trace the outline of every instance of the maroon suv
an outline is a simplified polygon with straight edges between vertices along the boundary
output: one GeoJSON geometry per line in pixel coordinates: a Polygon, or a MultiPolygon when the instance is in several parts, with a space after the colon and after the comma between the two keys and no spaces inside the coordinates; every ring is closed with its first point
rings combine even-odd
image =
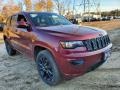
{"type": "Polygon", "coordinates": [[[110,55],[112,44],[106,31],[90,27],[84,26],[75,25],[70,22],[62,16],[58,15],[54,13],[40,12],[20,12],[22,13],[15,14],[8,18],[4,29],[4,39],[6,47],[6,49],[9,55],[12,56],[16,54],[16,51],[26,55],[36,61],[37,67],[39,74],[43,81],[49,85],[55,85],[62,81],[64,79],[69,79],[76,76],[82,75],[87,72],[93,70],[105,62],[110,55]]]}

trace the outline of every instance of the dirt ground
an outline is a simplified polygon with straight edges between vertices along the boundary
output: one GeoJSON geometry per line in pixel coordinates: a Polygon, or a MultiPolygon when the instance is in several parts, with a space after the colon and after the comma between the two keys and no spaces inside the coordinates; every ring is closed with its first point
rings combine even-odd
{"type": "Polygon", "coordinates": [[[67,81],[65,81],[61,84],[57,86],[53,87],[51,87],[42,82],[41,78],[40,80],[37,72],[35,62],[24,56],[20,54],[17,55],[13,57],[8,56],[6,52],[4,44],[0,44],[0,90],[120,90],[120,58],[119,60],[120,54],[120,29],[119,29],[117,30],[108,31],[108,32],[113,43],[113,46],[112,55],[110,59],[100,67],[94,71],[88,73],[82,76],[74,78],[74,79],[67,81]]]}
{"type": "Polygon", "coordinates": [[[3,34],[4,33],[0,32],[0,40],[3,39],[3,34]]]}
{"type": "Polygon", "coordinates": [[[88,22],[80,23],[83,25],[95,27],[104,29],[105,30],[111,30],[120,28],[120,19],[112,19],[114,20],[106,21],[100,21],[92,22],[88,22]]]}

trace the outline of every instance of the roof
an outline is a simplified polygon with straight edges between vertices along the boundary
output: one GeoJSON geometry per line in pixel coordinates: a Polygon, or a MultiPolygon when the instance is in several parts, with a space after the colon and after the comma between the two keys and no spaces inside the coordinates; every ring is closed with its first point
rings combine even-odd
{"type": "MultiPolygon", "coordinates": [[[[24,13],[28,14],[33,13],[42,13],[51,14],[53,12],[42,12],[33,11],[29,12],[21,12],[19,13],[24,13]]],[[[55,14],[54,12],[53,14],[55,14]]]]}
{"type": "Polygon", "coordinates": [[[12,15],[23,14],[28,14],[33,13],[37,13],[50,14],[54,14],[56,13],[48,12],[35,12],[37,11],[25,12],[24,11],[11,15],[14,16],[12,15]]]}

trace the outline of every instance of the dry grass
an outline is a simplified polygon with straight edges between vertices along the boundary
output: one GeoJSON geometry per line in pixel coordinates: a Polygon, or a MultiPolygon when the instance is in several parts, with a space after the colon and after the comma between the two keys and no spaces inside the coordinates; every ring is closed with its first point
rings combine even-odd
{"type": "Polygon", "coordinates": [[[120,19],[116,19],[118,20],[105,21],[101,21],[91,22],[86,22],[82,23],[82,25],[95,27],[100,28],[106,30],[111,30],[115,29],[120,28],[120,19]]]}

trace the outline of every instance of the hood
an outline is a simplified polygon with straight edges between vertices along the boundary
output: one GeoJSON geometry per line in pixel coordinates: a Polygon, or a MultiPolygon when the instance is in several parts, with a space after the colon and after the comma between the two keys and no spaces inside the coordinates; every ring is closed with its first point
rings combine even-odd
{"type": "Polygon", "coordinates": [[[107,33],[103,30],[101,30],[99,29],[86,26],[72,25],[58,25],[60,26],[56,26],[44,27],[35,27],[39,30],[43,30],[48,33],[53,35],[60,36],[62,33],[62,37],[63,35],[67,36],[65,35],[71,35],[69,36],[73,35],[71,36],[77,36],[75,35],[80,36],[87,35],[98,34],[102,34],[103,35],[107,33]]]}

